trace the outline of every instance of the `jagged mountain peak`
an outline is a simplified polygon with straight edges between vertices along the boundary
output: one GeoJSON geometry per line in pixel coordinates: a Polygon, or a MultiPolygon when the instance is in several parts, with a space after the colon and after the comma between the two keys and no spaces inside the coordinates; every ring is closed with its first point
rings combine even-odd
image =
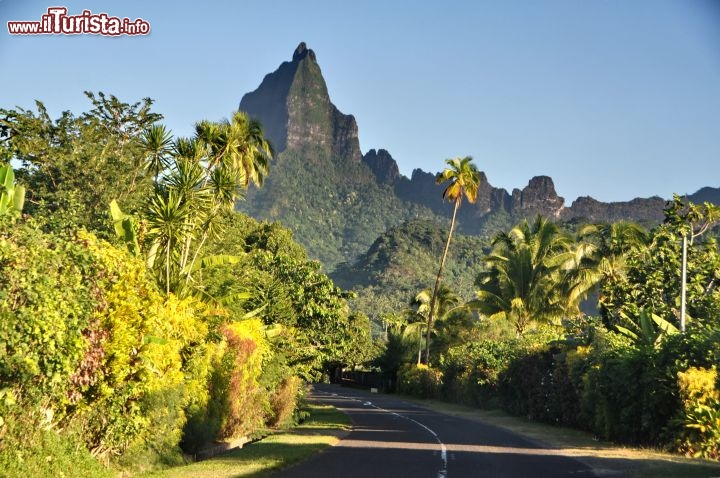
{"type": "MultiPolygon", "coordinates": [[[[415,168],[409,178],[401,174],[394,158],[385,149],[371,149],[364,156],[360,152],[357,123],[352,115],[341,113],[332,102],[315,53],[302,41],[293,52],[291,61],[284,61],[277,70],[265,76],[258,88],[242,97],[239,108],[263,123],[266,134],[279,154],[263,190],[252,191],[242,208],[259,218],[281,221],[295,231],[297,239],[307,246],[312,256],[322,259],[329,268],[343,261],[351,261],[368,248],[379,234],[405,220],[424,217],[442,223],[452,214],[452,204],[442,200],[442,185],[435,184],[436,174],[415,168]]],[[[663,198],[639,198],[625,202],[605,203],[589,198],[580,198],[567,207],[556,191],[551,177],[535,175],[524,188],[513,189],[511,193],[502,188],[493,187],[485,173],[481,173],[481,181],[476,204],[463,204],[458,213],[459,232],[488,235],[521,219],[540,214],[561,220],[583,219],[597,221],[633,219],[652,224],[662,220],[663,198]]],[[[699,191],[693,198],[720,198],[720,191],[708,189],[699,191]]]]}
{"type": "Polygon", "coordinates": [[[308,48],[305,42],[300,42],[300,43],[293,53],[292,61],[297,62],[302,60],[308,56],[313,62],[317,62],[315,54],[313,50],[308,48]]]}
{"type": "Polygon", "coordinates": [[[266,135],[279,153],[287,149],[301,150],[309,148],[322,155],[337,161],[350,161],[359,163],[361,159],[358,135],[358,128],[354,117],[340,112],[331,101],[324,78],[314,52],[308,48],[305,42],[301,42],[295,50],[291,62],[283,62],[276,71],[267,75],[256,90],[244,95],[240,103],[240,110],[245,111],[264,125],[266,135]]]}

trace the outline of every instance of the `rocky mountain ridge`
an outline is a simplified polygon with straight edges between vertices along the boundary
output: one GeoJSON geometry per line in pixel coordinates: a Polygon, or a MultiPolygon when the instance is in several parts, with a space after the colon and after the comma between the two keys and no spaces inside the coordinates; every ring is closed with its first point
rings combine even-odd
{"type": "MultiPolygon", "coordinates": [[[[300,43],[289,62],[283,62],[276,71],[265,76],[258,88],[242,97],[239,108],[261,121],[279,155],[263,190],[251,192],[246,203],[239,206],[255,217],[282,221],[295,231],[297,239],[307,247],[312,256],[319,258],[330,268],[340,262],[353,260],[387,229],[409,219],[420,218],[447,220],[453,207],[442,199],[442,186],[435,183],[435,174],[415,169],[409,178],[402,175],[394,158],[384,149],[371,149],[363,155],[360,150],[357,125],[354,116],[341,113],[331,101],[316,55],[305,43],[300,43]]],[[[605,203],[589,197],[580,197],[568,206],[556,191],[552,178],[543,175],[531,178],[526,186],[509,191],[494,187],[483,172],[476,204],[462,206],[459,212],[459,229],[463,233],[488,235],[520,219],[541,214],[557,220],[592,221],[598,222],[628,219],[651,225],[662,221],[665,198],[634,198],[630,201],[605,203]]],[[[704,199],[720,203],[720,189],[706,188],[696,193],[704,199]]]]}

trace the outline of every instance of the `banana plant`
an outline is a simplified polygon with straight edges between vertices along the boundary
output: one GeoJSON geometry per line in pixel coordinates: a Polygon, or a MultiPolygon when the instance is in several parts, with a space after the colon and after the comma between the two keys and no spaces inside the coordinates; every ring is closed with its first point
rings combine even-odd
{"type": "Polygon", "coordinates": [[[110,212],[113,222],[114,229],[117,237],[123,240],[130,252],[135,256],[140,256],[140,247],[138,241],[137,224],[133,217],[123,212],[115,199],[110,202],[110,212]]]}
{"type": "Polygon", "coordinates": [[[12,212],[20,213],[23,209],[25,196],[25,187],[16,183],[13,169],[8,165],[0,167],[0,215],[12,212]]]}
{"type": "Polygon", "coordinates": [[[653,313],[649,313],[644,309],[639,312],[638,321],[632,320],[628,315],[623,312],[619,313],[628,323],[631,327],[624,327],[617,324],[615,327],[619,333],[631,339],[636,345],[658,347],[660,343],[666,335],[674,335],[680,333],[679,329],[669,321],[653,313]]]}

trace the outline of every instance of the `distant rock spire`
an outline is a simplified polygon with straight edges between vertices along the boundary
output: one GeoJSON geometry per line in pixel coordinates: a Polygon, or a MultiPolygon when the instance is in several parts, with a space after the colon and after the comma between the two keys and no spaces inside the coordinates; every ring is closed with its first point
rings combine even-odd
{"type": "Polygon", "coordinates": [[[350,161],[360,163],[361,159],[357,125],[354,117],[340,112],[331,102],[325,81],[313,50],[309,49],[305,42],[301,42],[294,51],[291,62],[283,62],[275,72],[266,75],[259,87],[255,91],[245,94],[241,100],[239,109],[248,113],[263,124],[266,134],[278,153],[288,149],[318,148],[336,162],[350,161]]]}
{"type": "Polygon", "coordinates": [[[300,61],[306,57],[309,57],[314,62],[316,62],[316,58],[315,54],[313,50],[307,48],[306,42],[301,42],[295,50],[293,55],[292,62],[296,62],[300,61]]]}

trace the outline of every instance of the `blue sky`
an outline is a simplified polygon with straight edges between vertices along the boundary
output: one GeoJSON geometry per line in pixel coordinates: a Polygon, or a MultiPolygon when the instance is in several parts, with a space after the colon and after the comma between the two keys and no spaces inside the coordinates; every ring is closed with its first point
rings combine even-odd
{"type": "Polygon", "coordinates": [[[720,187],[720,0],[662,0],[364,1],[358,2],[261,0],[191,2],[74,0],[50,3],[33,0],[0,0],[0,107],[33,107],[35,98],[44,102],[54,118],[64,109],[79,113],[90,108],[82,90],[103,91],[130,103],[149,96],[175,134],[189,135],[196,120],[229,117],[244,93],[256,89],[264,76],[289,59],[300,40],[315,50],[333,101],[342,112],[353,114],[358,122],[362,150],[385,148],[395,157],[404,175],[419,167],[430,172],[441,170],[445,158],[469,154],[495,187],[523,187],[533,175],[552,175],[558,192],[568,203],[583,194],[607,201],[676,193],[691,193],[703,186],[720,187]],[[147,36],[113,38],[91,35],[14,36],[7,33],[6,21],[39,20],[49,6],[67,6],[70,15],[84,11],[149,21],[152,32],[147,36]]]}

